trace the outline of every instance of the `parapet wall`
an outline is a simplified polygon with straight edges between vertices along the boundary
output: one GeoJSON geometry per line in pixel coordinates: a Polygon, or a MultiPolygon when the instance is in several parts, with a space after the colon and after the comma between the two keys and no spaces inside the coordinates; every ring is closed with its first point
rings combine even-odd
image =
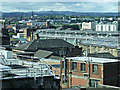
{"type": "Polygon", "coordinates": [[[41,78],[42,77],[36,78],[36,80],[35,82],[34,77],[30,78],[32,77],[22,78],[14,78],[6,79],[2,80],[2,90],[10,89],[23,88],[27,90],[30,89],[34,89],[32,88],[47,90],[47,89],[52,90],[60,90],[60,79],[54,79],[54,77],[52,76],[47,76],[43,77],[43,81],[41,78]],[[43,83],[40,82],[44,81],[43,82],[43,83]]]}

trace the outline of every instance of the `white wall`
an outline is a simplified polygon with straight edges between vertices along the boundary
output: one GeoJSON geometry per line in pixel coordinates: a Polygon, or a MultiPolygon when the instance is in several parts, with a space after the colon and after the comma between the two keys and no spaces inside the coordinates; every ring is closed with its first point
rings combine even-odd
{"type": "Polygon", "coordinates": [[[82,29],[93,29],[94,25],[93,27],[94,24],[91,22],[88,23],[84,22],[82,24],[82,29]]]}
{"type": "Polygon", "coordinates": [[[24,33],[17,33],[17,37],[20,38],[24,38],[24,33]]]}
{"type": "Polygon", "coordinates": [[[111,24],[112,25],[104,24],[97,24],[96,27],[96,31],[102,31],[101,26],[103,26],[103,31],[113,31],[117,31],[116,28],[117,30],[117,25],[111,24]],[[109,26],[110,26],[110,30],[109,30],[109,26]]]}
{"type": "Polygon", "coordinates": [[[13,58],[12,55],[12,51],[0,50],[0,55],[5,55],[3,56],[7,59],[9,59],[13,58]]]}

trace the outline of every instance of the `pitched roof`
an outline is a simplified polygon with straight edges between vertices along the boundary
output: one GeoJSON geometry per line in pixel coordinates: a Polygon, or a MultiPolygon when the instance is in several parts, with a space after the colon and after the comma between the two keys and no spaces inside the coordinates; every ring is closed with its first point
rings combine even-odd
{"type": "Polygon", "coordinates": [[[63,57],[52,55],[49,57],[48,58],[48,59],[59,60],[63,59],[61,58],[63,57]]]}
{"type": "Polygon", "coordinates": [[[44,58],[45,58],[52,54],[53,52],[42,50],[38,50],[34,55],[35,57],[44,58]]]}
{"type": "Polygon", "coordinates": [[[115,58],[112,54],[108,53],[89,53],[88,55],[89,57],[93,57],[104,58],[111,58],[111,59],[115,58]]]}
{"type": "Polygon", "coordinates": [[[54,48],[64,48],[62,47],[67,48],[72,48],[75,46],[61,39],[36,39],[38,40],[34,39],[36,40],[31,41],[16,48],[17,50],[21,50],[32,51],[37,51],[39,49],[54,48]]]}
{"type": "Polygon", "coordinates": [[[15,49],[20,50],[24,50],[22,51],[26,50],[26,49],[32,42],[33,41],[29,41],[29,42],[21,45],[15,48],[15,49]]]}

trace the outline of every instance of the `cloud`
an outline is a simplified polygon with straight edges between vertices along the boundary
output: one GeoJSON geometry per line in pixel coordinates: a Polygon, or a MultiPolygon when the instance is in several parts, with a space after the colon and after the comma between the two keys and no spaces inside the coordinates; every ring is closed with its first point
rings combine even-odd
{"type": "Polygon", "coordinates": [[[119,2],[119,0],[2,0],[2,2],[119,2]]]}
{"type": "Polygon", "coordinates": [[[19,12],[17,11],[28,12],[33,10],[36,11],[69,11],[84,12],[117,12],[118,10],[118,3],[116,2],[13,2],[15,3],[11,2],[6,2],[2,3],[2,11],[5,12],[19,12]]]}
{"type": "Polygon", "coordinates": [[[74,5],[79,6],[82,4],[78,3],[74,5]]]}
{"type": "Polygon", "coordinates": [[[61,3],[56,3],[56,5],[64,5],[61,3]]]}

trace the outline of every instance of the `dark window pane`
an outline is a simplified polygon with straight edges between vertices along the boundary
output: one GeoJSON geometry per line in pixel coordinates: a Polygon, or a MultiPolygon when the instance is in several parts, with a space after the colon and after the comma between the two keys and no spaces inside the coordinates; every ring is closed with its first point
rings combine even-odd
{"type": "Polygon", "coordinates": [[[81,71],[86,71],[86,68],[85,63],[81,63],[81,71]]]}
{"type": "Polygon", "coordinates": [[[73,70],[77,70],[77,62],[73,62],[73,70]]]}
{"type": "Polygon", "coordinates": [[[98,80],[90,80],[90,87],[92,87],[97,88],[98,86],[98,80]]]}
{"type": "Polygon", "coordinates": [[[97,73],[98,71],[98,65],[94,64],[93,65],[93,72],[97,73]]]}

